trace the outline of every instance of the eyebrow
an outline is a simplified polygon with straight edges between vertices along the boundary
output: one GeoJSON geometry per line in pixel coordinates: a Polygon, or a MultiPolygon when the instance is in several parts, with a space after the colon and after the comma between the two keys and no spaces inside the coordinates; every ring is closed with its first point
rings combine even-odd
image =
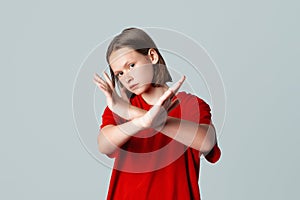
{"type": "MultiPolygon", "coordinates": [[[[123,67],[128,65],[128,64],[132,62],[133,61],[126,61],[124,65],[123,66],[123,67]]],[[[118,72],[122,72],[120,71],[115,71],[114,74],[116,75],[118,72]]],[[[120,69],[122,67],[121,65],[120,69]]]]}

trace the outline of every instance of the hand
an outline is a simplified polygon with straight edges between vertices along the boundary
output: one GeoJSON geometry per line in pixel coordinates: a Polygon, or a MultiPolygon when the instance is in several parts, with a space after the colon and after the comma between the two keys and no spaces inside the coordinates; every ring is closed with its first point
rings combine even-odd
{"type": "Polygon", "coordinates": [[[184,76],[165,92],[147,113],[138,119],[138,125],[144,128],[144,129],[149,128],[153,128],[157,130],[160,130],[164,125],[167,119],[168,113],[173,109],[180,103],[177,99],[172,101],[171,101],[179,89],[182,85],[185,79],[185,76],[184,76]]]}
{"type": "Polygon", "coordinates": [[[121,93],[122,97],[119,96],[116,91],[111,80],[105,71],[103,74],[105,80],[104,80],[96,73],[95,72],[93,81],[104,94],[106,97],[107,104],[110,109],[111,110],[115,113],[122,117],[127,116],[129,111],[129,100],[125,93],[125,88],[120,88],[121,93]]]}

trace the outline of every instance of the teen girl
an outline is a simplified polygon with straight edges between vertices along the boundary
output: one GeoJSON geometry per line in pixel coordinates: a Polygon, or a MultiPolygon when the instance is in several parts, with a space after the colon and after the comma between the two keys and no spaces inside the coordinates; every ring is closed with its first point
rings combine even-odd
{"type": "Polygon", "coordinates": [[[104,71],[102,79],[98,74],[94,74],[94,82],[106,97],[107,105],[102,116],[102,122],[98,138],[99,151],[104,154],[115,159],[114,166],[111,177],[107,199],[125,200],[142,200],[146,199],[155,200],[161,199],[166,200],[200,200],[199,184],[200,157],[202,153],[209,162],[214,163],[220,158],[220,150],[217,144],[215,130],[211,120],[210,108],[203,100],[194,95],[183,92],[177,92],[185,80],[184,76],[176,83],[172,87],[168,87],[166,83],[172,81],[163,58],[152,39],[142,30],[135,28],[129,28],[124,30],[112,40],[107,50],[106,58],[110,68],[111,78],[104,71]],[[121,98],[115,88],[116,84],[121,92],[121,98]]]}

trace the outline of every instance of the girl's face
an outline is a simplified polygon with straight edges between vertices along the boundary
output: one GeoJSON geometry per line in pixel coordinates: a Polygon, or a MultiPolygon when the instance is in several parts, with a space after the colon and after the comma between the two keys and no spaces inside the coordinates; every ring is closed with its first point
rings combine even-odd
{"type": "Polygon", "coordinates": [[[139,53],[132,49],[124,47],[111,53],[109,60],[111,68],[115,75],[127,90],[137,95],[141,94],[148,90],[151,85],[153,78],[153,68],[152,64],[158,63],[158,56],[154,50],[150,48],[148,55],[143,55],[139,53]]]}

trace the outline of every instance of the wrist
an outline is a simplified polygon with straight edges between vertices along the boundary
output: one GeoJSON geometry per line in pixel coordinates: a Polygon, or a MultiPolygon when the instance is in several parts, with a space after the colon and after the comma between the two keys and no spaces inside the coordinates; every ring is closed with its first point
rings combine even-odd
{"type": "Polygon", "coordinates": [[[136,129],[138,130],[136,131],[141,131],[147,128],[143,123],[142,117],[138,117],[131,120],[131,121],[136,129]]]}
{"type": "Polygon", "coordinates": [[[137,107],[130,104],[129,107],[128,112],[129,120],[131,120],[139,118],[143,116],[147,111],[137,107]]]}

